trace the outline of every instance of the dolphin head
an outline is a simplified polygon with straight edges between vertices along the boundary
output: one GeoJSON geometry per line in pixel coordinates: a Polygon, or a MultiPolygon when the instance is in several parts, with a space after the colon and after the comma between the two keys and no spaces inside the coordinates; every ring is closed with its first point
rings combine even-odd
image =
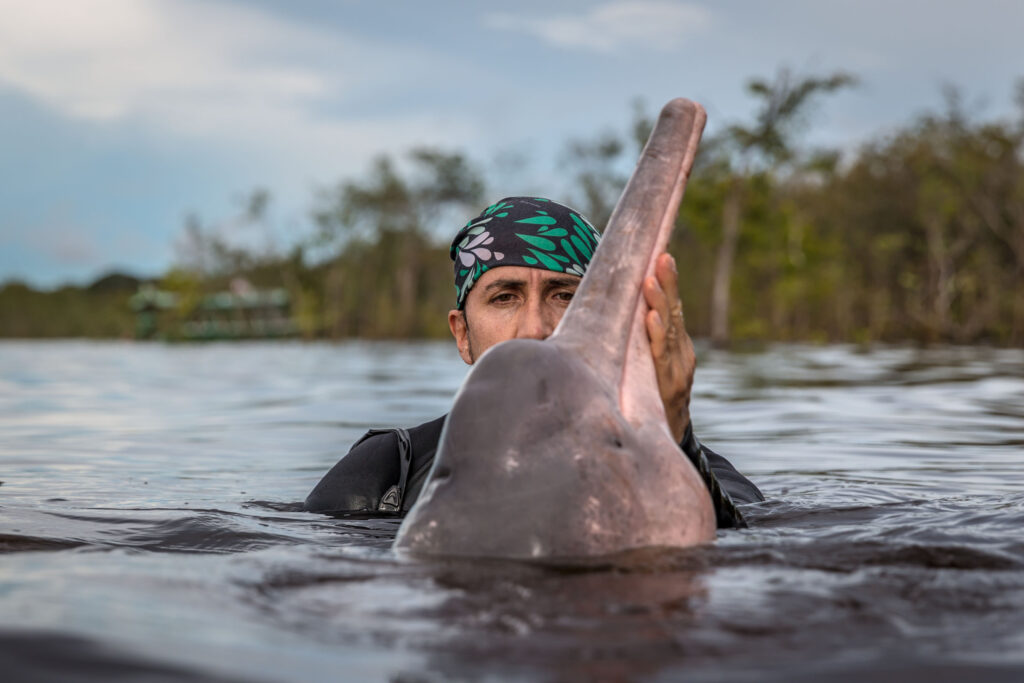
{"type": "Polygon", "coordinates": [[[691,102],[675,99],[664,108],[635,172],[617,206],[580,287],[555,332],[546,340],[511,340],[496,345],[482,355],[464,381],[445,424],[435,462],[422,495],[404,521],[394,546],[417,554],[520,558],[584,557],[650,546],[688,546],[714,538],[714,513],[705,486],[668,431],[643,320],[647,308],[641,293],[642,282],[667,243],[704,122],[703,109],[691,102]]]}
{"type": "Polygon", "coordinates": [[[602,554],[622,547],[621,529],[642,526],[641,487],[622,484],[644,475],[635,432],[616,408],[618,395],[578,357],[557,344],[532,340],[511,340],[493,347],[480,358],[461,389],[442,433],[439,451],[446,456],[438,460],[423,493],[403,527],[399,545],[422,553],[529,558],[602,554]],[[524,369],[510,374],[509,368],[524,369]]]}

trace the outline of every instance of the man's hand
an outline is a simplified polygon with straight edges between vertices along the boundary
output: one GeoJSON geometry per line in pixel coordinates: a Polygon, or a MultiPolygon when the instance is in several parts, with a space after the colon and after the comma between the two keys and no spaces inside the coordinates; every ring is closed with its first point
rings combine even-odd
{"type": "Polygon", "coordinates": [[[658,257],[655,267],[655,277],[648,277],[644,282],[643,293],[650,310],[645,317],[660,393],[671,432],[677,442],[681,441],[690,421],[689,404],[696,360],[693,344],[685,329],[681,303],[678,296],[676,267],[674,259],[666,253],[658,257]]]}

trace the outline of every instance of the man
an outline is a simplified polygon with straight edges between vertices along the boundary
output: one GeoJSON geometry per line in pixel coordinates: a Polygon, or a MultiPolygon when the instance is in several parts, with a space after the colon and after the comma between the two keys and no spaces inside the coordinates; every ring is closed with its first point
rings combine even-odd
{"type": "MultiPolygon", "coordinates": [[[[471,365],[493,345],[514,338],[545,339],[553,332],[569,304],[597,246],[599,234],[576,210],[543,198],[510,197],[493,204],[458,232],[449,253],[455,264],[456,308],[448,312],[448,322],[462,360],[471,365]]],[[[645,320],[659,387],[670,429],[683,452],[694,463],[710,490],[720,528],[741,525],[743,519],[732,504],[765,500],[758,488],[736,471],[728,461],[698,443],[690,426],[689,403],[695,363],[694,347],[684,327],[674,260],[666,253],[658,258],[654,276],[644,282],[643,294],[650,309],[645,320]]],[[[322,479],[305,500],[306,511],[342,514],[406,513],[418,497],[434,459],[446,415],[411,429],[371,430],[322,479]]]]}

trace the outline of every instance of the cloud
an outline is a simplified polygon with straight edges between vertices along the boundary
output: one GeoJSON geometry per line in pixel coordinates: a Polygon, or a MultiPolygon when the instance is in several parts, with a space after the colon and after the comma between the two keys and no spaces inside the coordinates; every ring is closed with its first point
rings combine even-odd
{"type": "Polygon", "coordinates": [[[636,48],[669,51],[680,47],[688,36],[706,29],[711,23],[710,13],[704,8],[694,5],[664,0],[621,0],[594,7],[588,13],[564,14],[548,17],[527,17],[509,13],[496,13],[485,17],[485,25],[491,28],[527,33],[555,46],[572,49],[584,49],[602,52],[613,52],[625,48],[636,48]]]}
{"type": "Polygon", "coordinates": [[[325,37],[275,21],[258,13],[222,5],[156,0],[93,0],[82,2],[0,0],[0,80],[45,102],[68,115],[92,120],[111,120],[160,108],[167,100],[200,108],[230,102],[240,106],[270,102],[289,102],[322,95],[330,85],[324,75],[293,60],[275,64],[268,59],[272,48],[287,50],[300,46],[308,50],[327,47],[325,37]]]}
{"type": "Polygon", "coordinates": [[[362,39],[333,30],[288,20],[250,7],[206,0],[0,0],[0,86],[25,94],[70,119],[102,126],[137,126],[156,138],[206,140],[215,146],[231,146],[270,158],[310,161],[321,169],[337,167],[337,159],[365,160],[373,151],[394,150],[418,138],[445,141],[446,131],[455,131],[460,122],[416,111],[376,117],[373,102],[413,88],[431,72],[460,68],[421,48],[362,39]],[[361,112],[359,116],[343,115],[347,107],[361,112]]]}
{"type": "Polygon", "coordinates": [[[71,222],[52,215],[47,223],[35,226],[21,240],[23,244],[54,263],[64,266],[93,266],[102,261],[101,251],[93,237],[80,227],[71,222]]]}

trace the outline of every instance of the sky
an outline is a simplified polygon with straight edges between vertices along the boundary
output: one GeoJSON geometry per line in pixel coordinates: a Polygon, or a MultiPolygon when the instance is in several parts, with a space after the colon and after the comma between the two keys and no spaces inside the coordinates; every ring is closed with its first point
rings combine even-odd
{"type": "Polygon", "coordinates": [[[1024,3],[1014,0],[796,0],[750,1],[600,0],[379,2],[371,0],[0,0],[0,282],[17,279],[42,288],[88,281],[113,270],[154,277],[173,265],[187,215],[197,215],[203,223],[228,225],[252,190],[265,187],[273,197],[264,227],[228,238],[281,249],[311,234],[310,211],[318,192],[364,173],[378,154],[400,155],[418,145],[463,152],[485,169],[498,169],[488,178],[490,198],[534,192],[562,199],[569,186],[558,165],[567,141],[626,129],[638,98],[652,112],[672,97],[684,96],[706,105],[709,133],[750,117],[754,103],[743,91],[749,77],[773,77],[783,66],[805,76],[843,70],[859,76],[860,86],[825,98],[810,121],[809,142],[847,149],[941,106],[943,85],[959,86],[971,110],[986,118],[1013,115],[1013,83],[1024,75],[1024,3]]]}

